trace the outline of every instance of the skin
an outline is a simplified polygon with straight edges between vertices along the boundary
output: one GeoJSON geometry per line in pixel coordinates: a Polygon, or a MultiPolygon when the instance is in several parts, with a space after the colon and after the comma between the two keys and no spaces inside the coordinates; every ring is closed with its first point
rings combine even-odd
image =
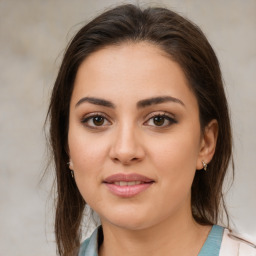
{"type": "Polygon", "coordinates": [[[90,55],[80,66],[76,77],[70,105],[70,117],[68,141],[71,162],[70,167],[74,172],[77,185],[80,192],[85,200],[99,215],[102,223],[104,235],[104,241],[99,251],[99,255],[181,255],[197,255],[211,228],[197,224],[192,217],[190,202],[191,194],[191,187],[196,170],[203,169],[202,160],[208,164],[213,157],[217,136],[217,124],[215,120],[211,121],[202,134],[200,127],[198,103],[180,66],[164,54],[158,47],[145,42],[138,43],[127,43],[102,49],[90,55]],[[154,182],[149,188],[135,196],[127,198],[123,198],[113,194],[103,182],[106,177],[117,173],[129,174],[135,173],[150,177],[154,182]],[[172,97],[178,100],[138,107],[138,102],[145,99],[149,99],[157,96],[172,97]],[[85,97],[90,97],[108,100],[114,107],[98,105],[81,99],[85,97]],[[101,115],[99,119],[92,117],[96,115],[101,115]],[[153,116],[158,116],[158,120],[154,120],[153,116]],[[159,115],[168,116],[159,118],[159,115]]]}

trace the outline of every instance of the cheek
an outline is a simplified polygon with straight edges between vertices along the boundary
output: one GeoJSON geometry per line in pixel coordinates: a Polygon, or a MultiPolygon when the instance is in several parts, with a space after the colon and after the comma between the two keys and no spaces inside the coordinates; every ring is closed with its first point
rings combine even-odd
{"type": "Polygon", "coordinates": [[[82,129],[78,129],[74,130],[70,129],[68,138],[69,146],[70,158],[72,159],[75,179],[77,186],[85,201],[89,202],[91,197],[93,197],[95,201],[98,201],[97,194],[94,195],[96,187],[101,183],[102,177],[102,172],[107,153],[106,143],[103,142],[101,138],[97,138],[97,135],[92,135],[86,134],[82,129]]]}
{"type": "Polygon", "coordinates": [[[167,138],[159,143],[153,143],[156,145],[150,153],[153,164],[158,171],[159,179],[166,191],[170,194],[172,194],[172,198],[177,198],[181,196],[186,196],[190,191],[193,180],[195,174],[197,161],[199,150],[200,133],[196,130],[190,129],[192,130],[184,130],[179,133],[172,134],[167,138]]]}
{"type": "Polygon", "coordinates": [[[150,154],[154,162],[159,165],[163,167],[160,169],[165,169],[170,170],[173,168],[182,171],[186,172],[190,170],[196,170],[196,164],[199,152],[199,143],[200,133],[192,135],[190,134],[194,132],[182,132],[180,133],[176,133],[172,135],[171,134],[168,138],[164,137],[162,141],[152,142],[156,146],[151,145],[151,150],[150,154]]]}
{"type": "Polygon", "coordinates": [[[82,132],[78,130],[74,131],[71,129],[68,136],[69,142],[69,148],[70,156],[73,162],[74,166],[74,170],[77,172],[88,172],[92,171],[94,172],[98,170],[95,170],[106,157],[107,149],[106,147],[107,143],[100,138],[95,135],[86,134],[83,130],[82,132]],[[96,168],[91,168],[94,166],[96,168]]]}

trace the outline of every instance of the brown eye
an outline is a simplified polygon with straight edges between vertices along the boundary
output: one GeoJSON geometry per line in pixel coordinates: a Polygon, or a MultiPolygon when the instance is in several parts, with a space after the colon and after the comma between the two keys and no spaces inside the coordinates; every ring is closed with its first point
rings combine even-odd
{"type": "Polygon", "coordinates": [[[104,124],[104,117],[100,116],[96,116],[92,118],[94,119],[92,120],[94,125],[96,126],[100,126],[104,124]]]}
{"type": "Polygon", "coordinates": [[[147,120],[144,124],[148,126],[154,127],[158,127],[161,128],[172,126],[170,125],[174,124],[178,122],[173,118],[169,116],[166,114],[156,114],[147,120]]]}
{"type": "Polygon", "coordinates": [[[107,118],[103,115],[97,114],[93,114],[95,115],[90,115],[82,119],[81,122],[86,126],[90,128],[101,128],[111,125],[111,121],[110,123],[107,118]]]}
{"type": "Polygon", "coordinates": [[[154,124],[157,126],[162,126],[165,122],[166,118],[163,116],[155,116],[153,119],[154,124]]]}

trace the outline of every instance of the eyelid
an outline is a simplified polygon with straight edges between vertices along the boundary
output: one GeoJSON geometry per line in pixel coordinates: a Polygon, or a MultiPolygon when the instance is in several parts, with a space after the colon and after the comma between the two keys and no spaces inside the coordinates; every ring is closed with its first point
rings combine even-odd
{"type": "Polygon", "coordinates": [[[113,124],[112,123],[110,120],[109,116],[104,113],[100,112],[93,112],[89,113],[85,115],[83,115],[83,116],[80,121],[81,121],[82,124],[89,128],[94,129],[100,129],[105,127],[109,125],[96,126],[92,126],[87,124],[88,121],[95,117],[100,116],[104,118],[109,124],[113,124]]]}
{"type": "Polygon", "coordinates": [[[152,112],[146,116],[146,120],[147,119],[157,116],[167,116],[173,119],[175,119],[175,115],[172,114],[166,111],[156,111],[152,112]]]}
{"type": "MultiPolygon", "coordinates": [[[[161,128],[167,127],[173,124],[177,123],[177,121],[174,115],[169,113],[165,111],[157,111],[153,112],[148,115],[147,114],[146,121],[143,123],[145,124],[151,120],[153,118],[158,116],[165,117],[170,123],[170,124],[163,126],[154,126],[158,128],[159,128],[163,127],[161,128]]],[[[151,126],[150,124],[149,126],[151,126]]]]}

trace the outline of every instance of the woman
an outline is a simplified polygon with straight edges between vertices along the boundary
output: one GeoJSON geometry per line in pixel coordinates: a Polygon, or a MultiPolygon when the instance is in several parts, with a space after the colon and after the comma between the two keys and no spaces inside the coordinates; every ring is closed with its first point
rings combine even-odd
{"type": "Polygon", "coordinates": [[[172,11],[161,8],[150,8],[143,10],[132,5],[122,5],[100,15],[81,29],[72,40],[66,51],[53,91],[49,109],[50,127],[50,139],[54,155],[57,183],[57,201],[55,227],[59,255],[180,255],[239,255],[256,255],[254,249],[228,237],[230,231],[216,225],[221,215],[220,204],[226,213],[222,190],[222,185],[232,153],[231,131],[227,104],[218,61],[213,50],[202,32],[198,27],[172,11]],[[80,227],[86,203],[100,216],[101,224],[87,240],[80,246],[80,227]]]}

